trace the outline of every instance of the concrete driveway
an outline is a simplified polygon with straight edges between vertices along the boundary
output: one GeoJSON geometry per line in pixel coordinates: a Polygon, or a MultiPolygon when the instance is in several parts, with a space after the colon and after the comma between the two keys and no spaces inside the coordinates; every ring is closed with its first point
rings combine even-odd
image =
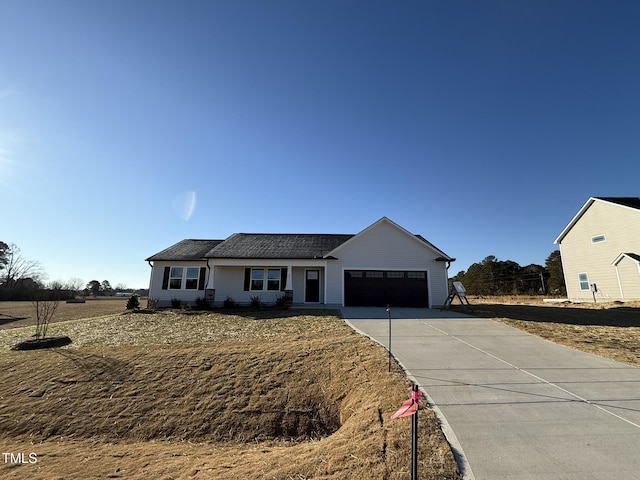
{"type": "MultiPolygon", "coordinates": [[[[444,423],[444,430],[457,453],[466,478],[479,480],[516,479],[594,479],[640,479],[640,369],[555,344],[497,322],[454,313],[425,309],[393,309],[391,351],[413,380],[420,385],[444,423]]],[[[342,308],[343,316],[352,327],[387,347],[388,341],[388,323],[385,308],[342,308]]]]}

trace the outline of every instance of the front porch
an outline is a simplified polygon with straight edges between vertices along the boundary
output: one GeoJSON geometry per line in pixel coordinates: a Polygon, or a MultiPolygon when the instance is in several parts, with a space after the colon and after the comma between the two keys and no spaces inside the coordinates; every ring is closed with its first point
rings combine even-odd
{"type": "Polygon", "coordinates": [[[257,300],[264,305],[277,304],[285,301],[289,306],[315,308],[326,305],[326,269],[324,265],[304,263],[284,265],[270,262],[253,260],[251,265],[235,263],[231,264],[227,259],[224,264],[218,263],[214,265],[209,262],[209,272],[207,284],[205,290],[205,297],[215,306],[222,306],[226,300],[230,300],[239,305],[248,305],[257,300]]]}

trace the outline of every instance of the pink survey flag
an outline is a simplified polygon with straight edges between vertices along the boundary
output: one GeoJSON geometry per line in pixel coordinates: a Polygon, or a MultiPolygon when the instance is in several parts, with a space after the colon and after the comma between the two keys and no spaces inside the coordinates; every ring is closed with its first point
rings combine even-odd
{"type": "Polygon", "coordinates": [[[395,413],[391,417],[391,419],[396,419],[401,417],[405,417],[413,415],[418,409],[418,403],[413,400],[414,399],[410,399],[405,401],[400,409],[395,413]]]}
{"type": "Polygon", "coordinates": [[[390,419],[397,419],[397,418],[410,416],[416,413],[418,409],[419,405],[418,401],[421,395],[420,389],[412,393],[412,397],[404,402],[399,410],[392,415],[390,419]]]}

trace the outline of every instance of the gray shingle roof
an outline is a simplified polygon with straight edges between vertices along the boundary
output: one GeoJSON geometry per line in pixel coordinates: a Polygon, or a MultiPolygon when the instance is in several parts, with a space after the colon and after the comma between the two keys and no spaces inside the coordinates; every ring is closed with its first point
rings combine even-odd
{"type": "Polygon", "coordinates": [[[207,252],[223,241],[224,240],[208,240],[186,239],[146,259],[148,261],[159,261],[163,260],[168,261],[186,261],[199,260],[203,258],[207,252]]]}
{"type": "Polygon", "coordinates": [[[246,258],[269,259],[283,258],[290,259],[305,259],[320,258],[355,235],[327,234],[256,234],[238,233],[231,236],[223,242],[212,248],[205,256],[212,258],[246,258]]]}
{"type": "Polygon", "coordinates": [[[640,197],[595,197],[595,198],[609,202],[637,209],[640,209],[640,197]]]}
{"type": "MultiPolygon", "coordinates": [[[[202,260],[206,258],[246,259],[305,259],[334,258],[327,255],[357,235],[351,234],[294,234],[236,233],[224,240],[184,240],[148,258],[147,260],[177,261],[202,260]]],[[[442,260],[453,261],[453,258],[448,256],[420,235],[413,236],[440,254],[442,260]]],[[[384,217],[379,222],[385,220],[400,229],[405,230],[384,217]]]]}

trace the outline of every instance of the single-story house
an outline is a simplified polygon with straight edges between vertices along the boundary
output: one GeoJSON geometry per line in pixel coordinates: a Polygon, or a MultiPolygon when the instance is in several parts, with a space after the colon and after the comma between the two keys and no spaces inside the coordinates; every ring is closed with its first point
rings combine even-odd
{"type": "Polygon", "coordinates": [[[598,300],[608,301],[621,300],[640,300],[640,197],[590,197],[556,239],[554,243],[559,244],[568,298],[573,301],[589,301],[598,300]]]}
{"type": "Polygon", "coordinates": [[[218,307],[228,298],[239,304],[249,304],[256,296],[264,304],[273,304],[282,295],[292,305],[364,306],[430,307],[443,305],[448,295],[448,270],[450,263],[455,260],[421,236],[413,234],[384,216],[358,234],[274,234],[236,233],[223,240],[184,240],[146,259],[152,267],[148,298],[157,300],[159,306],[169,306],[173,298],[192,305],[198,298],[205,299],[218,307]]]}

